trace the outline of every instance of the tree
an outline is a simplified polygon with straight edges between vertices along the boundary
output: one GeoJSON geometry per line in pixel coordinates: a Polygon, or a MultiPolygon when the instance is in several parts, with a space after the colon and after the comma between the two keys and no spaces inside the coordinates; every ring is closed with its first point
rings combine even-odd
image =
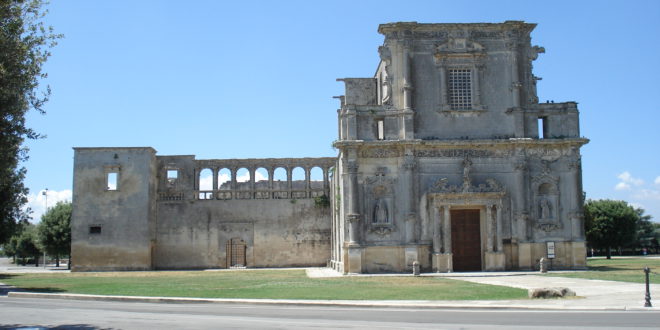
{"type": "Polygon", "coordinates": [[[657,250],[658,246],[658,235],[655,224],[651,221],[652,217],[649,215],[645,215],[645,210],[637,207],[636,211],[639,217],[637,225],[636,236],[633,248],[643,248],[647,249],[647,251],[652,249],[657,250]]]}
{"type": "Polygon", "coordinates": [[[71,202],[58,202],[54,207],[49,209],[42,217],[42,219],[38,226],[38,234],[39,240],[48,255],[56,257],[56,265],[59,267],[60,256],[69,255],[71,246],[71,232],[70,225],[72,213],[72,206],[71,202]]]}
{"type": "Polygon", "coordinates": [[[44,26],[42,20],[46,12],[42,8],[45,3],[41,0],[1,0],[0,5],[0,244],[5,243],[17,229],[17,223],[29,217],[29,213],[21,209],[27,202],[28,189],[22,184],[27,170],[20,163],[26,160],[28,150],[23,144],[23,140],[41,138],[39,134],[25,125],[25,114],[32,109],[44,114],[43,106],[50,96],[50,89],[40,90],[39,83],[47,76],[42,70],[42,66],[50,55],[49,49],[53,47],[61,36],[53,33],[52,28],[44,26]]]}
{"type": "Polygon", "coordinates": [[[607,249],[607,259],[611,259],[611,248],[624,246],[633,243],[635,239],[640,216],[636,209],[629,205],[625,201],[603,200],[588,200],[585,204],[584,210],[585,216],[586,237],[590,245],[597,248],[603,248],[607,249]]]}
{"type": "Polygon", "coordinates": [[[32,224],[28,222],[23,222],[18,225],[19,230],[10,238],[9,243],[4,245],[4,247],[8,254],[11,253],[14,258],[15,264],[18,259],[22,265],[26,264],[28,258],[34,258],[35,262],[35,266],[38,266],[38,259],[41,253],[41,250],[38,243],[36,227],[32,224]]]}

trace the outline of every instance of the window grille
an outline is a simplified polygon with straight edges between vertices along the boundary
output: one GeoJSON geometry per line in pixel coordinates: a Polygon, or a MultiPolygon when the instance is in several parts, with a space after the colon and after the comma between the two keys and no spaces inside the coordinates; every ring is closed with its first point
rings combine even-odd
{"type": "Polygon", "coordinates": [[[452,110],[470,110],[472,107],[471,69],[449,69],[449,79],[448,83],[449,87],[449,103],[452,110]]]}

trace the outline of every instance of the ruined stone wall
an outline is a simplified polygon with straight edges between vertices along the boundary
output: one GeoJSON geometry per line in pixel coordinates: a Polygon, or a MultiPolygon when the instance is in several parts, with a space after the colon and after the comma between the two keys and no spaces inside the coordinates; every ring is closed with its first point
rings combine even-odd
{"type": "Polygon", "coordinates": [[[157,156],[153,148],[75,148],[72,236],[73,271],[171,269],[224,268],[232,266],[256,267],[320,266],[326,264],[330,258],[331,214],[328,200],[330,167],[334,166],[335,158],[237,159],[196,160],[194,156],[157,156]],[[201,174],[206,169],[212,172],[212,188],[200,189],[201,174]],[[246,168],[250,175],[250,181],[238,182],[237,173],[240,168],[246,168]],[[231,178],[223,183],[218,179],[221,169],[229,169],[231,178]],[[302,180],[293,180],[293,170],[301,167],[305,175],[302,180]],[[273,179],[277,168],[283,168],[286,175],[283,181],[273,179]],[[255,180],[255,173],[262,167],[267,173],[267,179],[255,180]],[[311,173],[316,167],[322,170],[321,180],[312,180],[311,173]],[[237,244],[227,248],[230,241],[237,244]]]}
{"type": "Polygon", "coordinates": [[[102,270],[146,270],[152,267],[151,252],[154,234],[153,227],[155,212],[156,169],[155,150],[151,148],[76,148],[74,160],[73,206],[72,229],[72,270],[77,271],[102,270]],[[115,173],[116,182],[109,182],[108,175],[115,173]]]}
{"type": "Polygon", "coordinates": [[[227,268],[227,254],[226,243],[233,238],[239,238],[246,243],[246,267],[257,267],[325,266],[330,257],[330,208],[316,204],[314,199],[264,199],[262,200],[202,200],[195,202],[159,202],[154,259],[154,268],[161,269],[203,268],[227,268]]]}

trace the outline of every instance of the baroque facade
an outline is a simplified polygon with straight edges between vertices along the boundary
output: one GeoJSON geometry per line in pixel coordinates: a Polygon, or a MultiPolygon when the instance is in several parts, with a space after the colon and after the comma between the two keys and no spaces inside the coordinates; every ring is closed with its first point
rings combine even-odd
{"type": "Polygon", "coordinates": [[[343,273],[408,272],[416,260],[425,271],[488,271],[536,268],[541,257],[551,257],[554,268],[584,269],[586,256],[583,226],[580,147],[589,141],[580,137],[577,103],[540,103],[531,64],[544,49],[531,44],[530,34],[536,25],[515,20],[497,24],[424,24],[405,22],[380,25],[378,30],[386,39],[378,50],[381,59],[374,78],[341,78],[346,87],[338,114],[339,136],[333,145],[339,150],[338,158],[196,160],[194,156],[158,156],[152,148],[75,148],[72,242],[73,270],[94,270],[304,266],[328,264],[343,273]],[[205,169],[212,171],[212,189],[200,189],[200,172],[205,169]],[[237,182],[237,171],[244,167],[250,174],[249,182],[237,182]],[[291,174],[294,168],[304,168],[305,180],[293,181],[291,174]],[[312,181],[309,174],[313,167],[321,168],[323,180],[312,181]],[[286,181],[273,180],[276,168],[286,171],[286,181]],[[254,178],[258,167],[268,173],[267,179],[258,181],[254,178]],[[218,182],[222,168],[232,177],[225,183],[218,182]]]}

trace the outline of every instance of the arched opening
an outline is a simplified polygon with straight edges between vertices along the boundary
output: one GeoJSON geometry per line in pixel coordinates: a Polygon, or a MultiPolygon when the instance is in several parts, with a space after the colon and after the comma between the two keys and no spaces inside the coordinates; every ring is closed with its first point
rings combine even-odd
{"type": "Polygon", "coordinates": [[[236,191],[237,198],[242,199],[251,199],[251,178],[250,171],[246,168],[239,168],[236,173],[236,187],[237,193],[236,191]]]}
{"type": "Polygon", "coordinates": [[[255,198],[262,199],[266,199],[270,198],[270,191],[268,174],[268,170],[264,167],[260,167],[255,170],[255,198]]]}
{"type": "Polygon", "coordinates": [[[316,166],[310,170],[310,186],[312,197],[320,197],[325,194],[324,187],[324,175],[323,171],[320,167],[316,166]]]}
{"type": "Polygon", "coordinates": [[[213,173],[211,169],[205,168],[200,171],[198,179],[199,185],[199,192],[198,199],[213,199],[213,192],[212,194],[213,187],[213,173]]]}
{"type": "Polygon", "coordinates": [[[306,183],[305,170],[301,167],[295,167],[292,171],[291,187],[292,191],[292,198],[307,198],[306,191],[306,183]]]}
{"type": "Polygon", "coordinates": [[[281,167],[277,167],[274,171],[273,178],[273,199],[283,199],[288,198],[288,185],[287,172],[285,168],[281,167]]]}
{"type": "Polygon", "coordinates": [[[216,198],[219,199],[226,200],[231,199],[232,194],[231,191],[231,170],[227,168],[222,168],[218,173],[218,185],[217,189],[219,190],[216,194],[216,198]]]}

